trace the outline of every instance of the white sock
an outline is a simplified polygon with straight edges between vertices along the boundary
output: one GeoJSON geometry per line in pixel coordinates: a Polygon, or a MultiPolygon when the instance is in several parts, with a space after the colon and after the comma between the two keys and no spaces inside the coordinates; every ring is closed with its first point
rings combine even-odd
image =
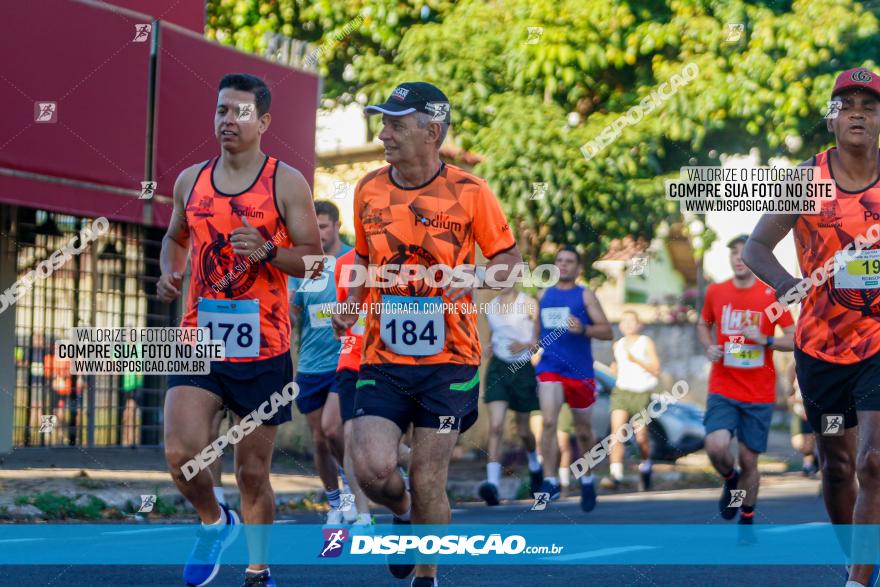
{"type": "Polygon", "coordinates": [[[545,480],[552,484],[557,485],[559,485],[559,479],[556,477],[549,477],[545,478],[545,480]]]}
{"type": "Polygon", "coordinates": [[[610,473],[613,478],[618,481],[622,480],[624,475],[624,468],[623,463],[610,463],[610,473]]]}
{"type": "Polygon", "coordinates": [[[643,461],[639,464],[639,471],[644,473],[645,472],[650,472],[652,468],[652,463],[650,459],[643,461]]]}
{"type": "Polygon", "coordinates": [[[325,489],[325,492],[329,506],[333,509],[337,509],[340,505],[340,493],[338,489],[327,491],[325,489]]]}
{"type": "Polygon", "coordinates": [[[372,522],[372,518],[371,513],[368,512],[364,513],[358,513],[355,523],[358,524],[368,524],[372,522]]]}
{"type": "Polygon", "coordinates": [[[558,475],[562,485],[567,487],[570,483],[570,468],[560,468],[558,471],[558,475]]]}
{"type": "Polygon", "coordinates": [[[215,522],[208,524],[206,524],[202,523],[203,526],[218,526],[225,525],[226,523],[226,518],[225,514],[221,509],[221,514],[219,519],[215,522]]]}
{"type": "Polygon", "coordinates": [[[498,487],[500,483],[501,471],[501,464],[497,462],[488,462],[486,467],[487,471],[487,476],[488,482],[498,487]]]}
{"type": "Polygon", "coordinates": [[[213,492],[217,501],[221,504],[226,505],[225,495],[224,490],[222,486],[213,486],[213,492]]]}
{"type": "Polygon", "coordinates": [[[588,474],[590,475],[585,475],[580,478],[581,484],[584,485],[593,483],[593,478],[592,474],[588,474]]]}
{"type": "Polygon", "coordinates": [[[864,585],[856,581],[848,580],[845,586],[846,587],[867,587],[864,585]]]}
{"type": "Polygon", "coordinates": [[[527,453],[528,459],[528,467],[531,472],[536,472],[541,470],[541,462],[538,455],[537,450],[527,453]]]}
{"type": "Polygon", "coordinates": [[[245,569],[247,574],[258,575],[265,573],[270,575],[269,568],[267,567],[266,569],[260,570],[253,570],[249,568],[245,569]]]}

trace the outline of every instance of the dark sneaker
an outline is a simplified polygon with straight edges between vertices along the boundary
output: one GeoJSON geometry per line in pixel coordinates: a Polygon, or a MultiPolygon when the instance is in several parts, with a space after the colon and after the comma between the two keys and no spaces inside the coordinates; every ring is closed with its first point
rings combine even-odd
{"type": "Polygon", "coordinates": [[[652,470],[648,469],[647,471],[640,471],[640,491],[650,491],[652,484],[652,470]]]}
{"type": "Polygon", "coordinates": [[[536,471],[529,471],[530,483],[530,494],[535,494],[533,493],[539,492],[544,479],[542,470],[536,471]]]}
{"type": "Polygon", "coordinates": [[[480,485],[478,493],[480,497],[486,502],[488,506],[496,506],[500,504],[498,489],[495,485],[487,481],[480,485]]]}
{"type": "Polygon", "coordinates": [[[561,489],[560,485],[553,483],[546,479],[544,479],[539,489],[538,493],[549,493],[549,501],[554,501],[559,499],[561,494],[561,489]]]}
{"type": "Polygon", "coordinates": [[[243,587],[277,587],[277,585],[273,578],[268,571],[259,574],[245,573],[245,579],[243,587]]]}
{"type": "Polygon", "coordinates": [[[241,523],[237,513],[220,503],[221,510],[226,518],[226,524],[222,526],[202,526],[199,530],[196,543],[185,565],[183,572],[183,579],[188,586],[197,587],[210,583],[216,576],[220,568],[221,557],[224,550],[233,543],[241,528],[241,523]]]}
{"type": "Polygon", "coordinates": [[[722,493],[718,503],[719,511],[723,519],[727,520],[731,520],[736,516],[738,509],[737,507],[728,507],[732,499],[731,491],[737,487],[739,476],[739,471],[734,471],[734,476],[725,481],[722,489],[722,493]]]}
{"type": "MultiPolygon", "coordinates": [[[[388,569],[392,576],[399,579],[404,579],[411,575],[414,571],[415,565],[411,563],[403,563],[397,564],[393,562],[396,558],[400,558],[400,555],[386,555],[386,561],[388,569]]],[[[411,521],[403,521],[394,514],[392,521],[392,525],[410,525],[411,521]]],[[[400,532],[404,532],[403,528],[400,532]]]]}
{"type": "Polygon", "coordinates": [[[582,510],[586,512],[592,511],[596,507],[597,498],[595,486],[595,482],[590,482],[588,483],[581,483],[581,498],[580,502],[582,510]]]}
{"type": "Polygon", "coordinates": [[[410,587],[433,587],[437,585],[434,578],[426,577],[414,577],[410,587]]]}

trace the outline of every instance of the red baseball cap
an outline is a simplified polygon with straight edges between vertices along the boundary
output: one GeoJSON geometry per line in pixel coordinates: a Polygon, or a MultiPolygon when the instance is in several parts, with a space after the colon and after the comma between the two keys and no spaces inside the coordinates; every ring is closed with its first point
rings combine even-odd
{"type": "Polygon", "coordinates": [[[845,91],[855,89],[861,89],[869,91],[880,97],[880,76],[865,68],[853,68],[840,73],[837,78],[832,93],[832,97],[836,96],[845,91]]]}

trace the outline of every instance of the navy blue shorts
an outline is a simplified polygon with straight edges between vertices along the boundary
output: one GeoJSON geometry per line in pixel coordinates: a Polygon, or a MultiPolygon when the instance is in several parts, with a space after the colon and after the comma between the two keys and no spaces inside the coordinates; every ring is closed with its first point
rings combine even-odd
{"type": "Polygon", "coordinates": [[[827,429],[825,419],[833,415],[842,415],[844,428],[850,428],[858,425],[857,411],[880,411],[880,353],[853,364],[839,364],[827,362],[813,357],[796,348],[794,351],[797,377],[807,418],[812,428],[820,434],[827,429]]]}
{"type": "Polygon", "coordinates": [[[774,404],[770,403],[750,403],[731,399],[716,393],[710,393],[708,399],[704,421],[706,434],[724,429],[729,431],[736,436],[738,440],[754,452],[759,453],[766,452],[769,432],[773,414],[774,404]]]}
{"type": "Polygon", "coordinates": [[[475,423],[478,414],[479,374],[477,366],[451,364],[423,365],[368,364],[362,366],[358,379],[355,403],[355,417],[368,415],[382,417],[392,421],[405,433],[411,423],[416,427],[457,430],[463,433],[475,423]]]}
{"type": "Polygon", "coordinates": [[[298,409],[304,415],[322,408],[326,402],[329,393],[335,392],[336,375],[335,371],[320,373],[297,373],[296,378],[296,382],[299,387],[299,394],[295,401],[298,409]]]}
{"type": "MultiPolygon", "coordinates": [[[[226,407],[238,416],[243,418],[270,399],[271,395],[280,391],[293,380],[293,368],[289,351],[272,358],[246,362],[215,361],[211,363],[211,370],[209,375],[169,375],[167,381],[169,389],[179,386],[191,386],[204,389],[218,396],[226,407]]],[[[280,406],[275,416],[264,423],[270,425],[279,425],[292,419],[292,405],[280,406]]]]}
{"type": "Polygon", "coordinates": [[[341,418],[344,423],[354,418],[355,408],[356,386],[359,375],[358,371],[350,369],[343,369],[336,372],[336,391],[339,395],[341,418]]]}

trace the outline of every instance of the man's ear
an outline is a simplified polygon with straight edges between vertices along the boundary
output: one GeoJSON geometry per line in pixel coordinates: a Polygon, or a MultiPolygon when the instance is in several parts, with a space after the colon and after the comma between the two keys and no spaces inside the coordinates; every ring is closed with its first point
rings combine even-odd
{"type": "Polygon", "coordinates": [[[260,130],[261,134],[267,131],[271,123],[271,113],[267,113],[260,117],[260,130]]]}

